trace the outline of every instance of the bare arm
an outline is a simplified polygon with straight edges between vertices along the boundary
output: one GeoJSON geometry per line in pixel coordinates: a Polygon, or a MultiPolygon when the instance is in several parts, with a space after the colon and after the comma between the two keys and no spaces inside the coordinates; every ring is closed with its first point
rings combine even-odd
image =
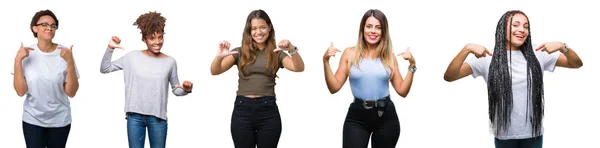
{"type": "Polygon", "coordinates": [[[211,65],[211,74],[214,75],[218,75],[230,69],[234,64],[234,59],[233,55],[229,55],[225,57],[217,56],[216,56],[211,65]]]}
{"type": "Polygon", "coordinates": [[[335,74],[332,71],[332,70],[330,66],[329,59],[326,52],[326,55],[328,57],[323,59],[324,67],[324,71],[326,83],[329,90],[331,94],[333,94],[339,91],[345,83],[347,79],[349,74],[348,73],[349,69],[348,64],[349,60],[348,60],[351,55],[353,51],[353,49],[351,48],[347,48],[343,53],[339,63],[338,68],[335,74]]]}
{"type": "Polygon", "coordinates": [[[235,54],[239,54],[241,51],[241,49],[234,49],[234,51],[229,51],[230,45],[227,41],[220,41],[219,46],[217,54],[211,65],[210,71],[211,70],[211,75],[218,75],[230,69],[235,63],[234,53],[235,54]]]}
{"type": "Polygon", "coordinates": [[[67,95],[68,96],[72,98],[75,96],[77,91],[78,91],[79,85],[76,71],[74,61],[72,60],[69,62],[67,62],[67,72],[66,83],[65,81],[64,86],[65,90],[64,91],[67,95]]]}
{"type": "MultiPolygon", "coordinates": [[[[405,78],[403,79],[398,67],[397,58],[396,59],[395,55],[393,59],[394,65],[392,69],[393,71],[393,75],[391,79],[392,86],[393,86],[395,91],[402,97],[406,97],[408,94],[412,85],[413,77],[414,73],[412,71],[408,71],[408,72],[405,78]]],[[[401,54],[402,55],[404,59],[408,60],[410,62],[410,66],[408,67],[415,67],[416,63],[411,53],[408,50],[401,54]]]]}
{"type": "Polygon", "coordinates": [[[23,73],[22,66],[22,59],[15,59],[13,77],[13,85],[16,92],[19,97],[22,97],[28,91],[28,87],[23,73]]]}
{"type": "Polygon", "coordinates": [[[491,56],[491,53],[484,47],[480,45],[472,44],[467,44],[450,63],[444,75],[444,80],[448,81],[446,82],[451,82],[465,77],[473,73],[471,68],[469,64],[465,63],[465,59],[466,59],[469,53],[473,53],[477,58],[484,57],[487,55],[491,56]]]}
{"type": "Polygon", "coordinates": [[[304,63],[302,59],[302,58],[299,53],[297,53],[290,56],[286,56],[282,61],[283,67],[291,71],[296,72],[300,72],[304,71],[304,63]]]}
{"type": "MultiPolygon", "coordinates": [[[[579,68],[583,65],[582,61],[575,51],[573,49],[569,48],[567,52],[560,55],[558,59],[557,58],[556,66],[568,68],[579,68]]],[[[566,51],[566,49],[563,45],[563,49],[562,47],[561,51],[566,51]]]]}

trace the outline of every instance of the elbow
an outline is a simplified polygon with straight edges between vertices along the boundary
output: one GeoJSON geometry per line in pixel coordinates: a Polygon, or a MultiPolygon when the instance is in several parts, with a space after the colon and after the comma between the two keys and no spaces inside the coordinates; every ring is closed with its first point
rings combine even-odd
{"type": "Polygon", "coordinates": [[[109,71],[108,70],[104,68],[100,68],[100,73],[105,74],[107,74],[109,71]]]}
{"type": "Polygon", "coordinates": [[[582,61],[579,61],[576,65],[575,63],[575,68],[579,68],[583,66],[583,65],[582,61]]]}
{"type": "Polygon", "coordinates": [[[210,71],[211,73],[211,75],[216,76],[214,75],[218,75],[222,73],[221,71],[215,68],[211,67],[210,71]]]}
{"type": "Polygon", "coordinates": [[[406,98],[408,94],[409,93],[402,93],[400,92],[397,94],[403,98],[406,98]]]}
{"type": "Polygon", "coordinates": [[[447,82],[452,82],[456,80],[456,78],[446,73],[444,75],[444,80],[447,82]]]}
{"type": "Polygon", "coordinates": [[[304,67],[303,66],[297,69],[296,68],[296,72],[303,72],[304,71],[304,67]]]}
{"type": "Polygon", "coordinates": [[[20,97],[23,97],[25,94],[25,92],[21,92],[17,91],[17,95],[20,97]]]}
{"type": "Polygon", "coordinates": [[[71,98],[74,98],[76,94],[76,92],[65,92],[66,95],[71,98]]]}
{"type": "Polygon", "coordinates": [[[450,76],[444,75],[444,79],[446,82],[450,82],[455,81],[449,77],[450,76]]]}
{"type": "Polygon", "coordinates": [[[338,92],[339,90],[340,89],[332,88],[327,89],[329,90],[330,94],[334,94],[338,92]]]}
{"type": "Polygon", "coordinates": [[[216,76],[214,75],[219,75],[220,73],[216,71],[212,70],[211,71],[211,75],[216,76]]]}

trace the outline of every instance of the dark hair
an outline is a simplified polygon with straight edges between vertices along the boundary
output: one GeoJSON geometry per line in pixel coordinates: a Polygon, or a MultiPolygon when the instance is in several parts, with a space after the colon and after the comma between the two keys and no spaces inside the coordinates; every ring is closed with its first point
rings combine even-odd
{"type": "Polygon", "coordinates": [[[37,24],[37,23],[42,16],[49,16],[53,18],[56,24],[58,30],[59,22],[57,18],[53,12],[49,10],[42,10],[35,13],[35,14],[32,19],[30,25],[30,29],[33,34],[33,36],[37,38],[37,34],[34,32],[33,27],[38,25],[37,24]]]}
{"type": "Polygon", "coordinates": [[[247,65],[256,61],[256,57],[255,51],[259,50],[255,42],[252,37],[251,32],[252,26],[251,21],[254,19],[261,19],[265,21],[270,29],[268,38],[265,42],[267,45],[265,49],[263,49],[268,58],[266,68],[267,66],[267,70],[271,70],[272,74],[276,77],[277,67],[279,66],[278,57],[279,52],[272,52],[276,48],[275,31],[270,18],[265,11],[260,9],[252,11],[248,16],[243,33],[242,41],[242,45],[240,54],[241,54],[238,65],[239,74],[242,78],[246,79],[245,75],[243,74],[243,70],[247,65]]]}
{"type": "MultiPolygon", "coordinates": [[[[512,65],[512,56],[507,55],[507,42],[510,43],[512,39],[507,40],[506,35],[512,32],[512,27],[508,28],[507,25],[511,23],[512,17],[516,14],[521,14],[527,16],[521,11],[517,10],[513,10],[507,12],[502,16],[497,25],[495,37],[495,45],[491,63],[489,69],[488,86],[489,112],[489,118],[497,134],[500,130],[507,131],[510,124],[512,106],[513,102],[512,89],[512,72],[509,63],[512,65]],[[508,58],[510,58],[510,63],[508,58]]],[[[532,123],[532,135],[537,136],[541,135],[542,120],[544,107],[543,88],[543,73],[539,62],[534,53],[531,42],[531,32],[527,37],[524,43],[520,47],[520,51],[522,52],[527,63],[527,110],[526,108],[527,121],[532,123]]],[[[509,49],[510,54],[512,54],[512,49],[509,49]]],[[[530,26],[527,28],[530,33],[530,26]]]]}
{"type": "Polygon", "coordinates": [[[134,24],[138,26],[138,27],[141,31],[142,36],[142,40],[149,36],[149,35],[153,35],[155,33],[163,33],[164,35],[164,31],[166,19],[165,17],[161,16],[161,13],[155,12],[149,12],[139,16],[134,24]]]}

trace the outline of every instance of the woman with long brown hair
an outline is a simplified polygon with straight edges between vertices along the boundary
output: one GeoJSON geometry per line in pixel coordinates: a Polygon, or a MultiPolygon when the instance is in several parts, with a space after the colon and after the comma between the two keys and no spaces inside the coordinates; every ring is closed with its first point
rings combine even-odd
{"type": "Polygon", "coordinates": [[[279,68],[285,68],[291,71],[300,72],[304,71],[304,64],[297,48],[288,40],[283,40],[276,44],[274,27],[269,17],[265,11],[261,10],[254,10],[248,15],[243,34],[242,42],[242,46],[229,51],[230,45],[227,41],[222,41],[219,45],[218,52],[211,66],[211,75],[218,75],[230,69],[234,64],[237,65],[239,77],[237,95],[231,121],[231,134],[236,148],[254,148],[256,145],[259,148],[272,148],[277,147],[281,132],[281,120],[278,108],[276,104],[276,97],[274,89],[276,74],[279,68]],[[287,51],[287,54],[281,51],[287,51]]]}

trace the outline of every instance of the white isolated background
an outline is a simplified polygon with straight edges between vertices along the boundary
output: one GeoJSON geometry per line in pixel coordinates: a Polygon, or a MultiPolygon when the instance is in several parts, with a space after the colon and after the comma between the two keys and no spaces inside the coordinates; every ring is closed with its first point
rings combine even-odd
{"type": "MultiPolygon", "coordinates": [[[[488,127],[486,85],[482,78],[474,79],[469,76],[451,83],[442,80],[447,65],[466,43],[478,43],[493,48],[496,24],[504,12],[515,9],[523,10],[530,18],[532,39],[535,45],[550,41],[564,41],[583,58],[584,66],[579,69],[557,68],[555,72],[544,74],[546,106],[544,148],[580,147],[600,147],[596,141],[599,137],[597,95],[598,40],[599,26],[597,5],[582,0],[552,1],[497,0],[491,1],[462,0],[450,1],[437,0],[419,1],[275,1],[259,0],[255,1],[227,0],[212,1],[140,0],[64,1],[21,0],[17,1],[3,1],[0,7],[3,53],[0,58],[1,79],[0,100],[0,147],[25,147],[21,122],[23,97],[18,97],[13,88],[10,72],[20,41],[27,45],[36,43],[29,29],[30,18],[39,10],[50,9],[57,15],[60,23],[54,42],[65,45],[74,45],[73,52],[81,75],[79,92],[71,101],[73,122],[67,145],[71,148],[127,147],[126,122],[124,114],[124,85],[122,71],[103,75],[99,71],[99,66],[110,36],[118,35],[127,50],[117,50],[112,59],[117,59],[127,52],[145,48],[138,29],[131,25],[139,15],[151,11],[161,12],[167,19],[165,40],[163,52],[177,59],[180,79],[194,81],[194,92],[184,97],[169,96],[167,147],[233,147],[230,131],[231,116],[238,80],[236,67],[218,76],[212,76],[208,70],[220,40],[229,40],[234,48],[240,45],[242,32],[248,13],[256,9],[263,9],[269,14],[275,27],[277,40],[288,39],[299,48],[306,66],[305,72],[297,73],[281,70],[277,81],[276,92],[283,125],[279,147],[288,148],[314,147],[319,148],[342,147],[342,127],[349,103],[353,100],[348,82],[338,93],[330,95],[324,82],[322,56],[331,41],[340,49],[355,45],[361,17],[370,8],[382,9],[389,21],[391,34],[396,53],[409,46],[417,62],[418,69],[408,98],[402,98],[391,90],[401,124],[401,134],[397,147],[431,148],[436,147],[466,147],[493,148],[493,138],[488,127]]],[[[400,73],[406,75],[408,63],[400,59],[400,73]]],[[[332,69],[336,71],[339,60],[338,56],[331,59],[332,69]]]]}

